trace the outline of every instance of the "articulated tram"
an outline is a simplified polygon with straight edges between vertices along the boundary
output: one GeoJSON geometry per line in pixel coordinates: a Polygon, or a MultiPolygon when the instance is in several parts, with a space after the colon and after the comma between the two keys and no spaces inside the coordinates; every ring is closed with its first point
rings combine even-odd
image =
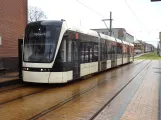
{"type": "Polygon", "coordinates": [[[27,82],[44,83],[65,83],[69,81],[102,71],[124,64],[134,61],[133,60],[134,45],[130,43],[123,41],[114,38],[91,30],[87,31],[81,31],[77,29],[67,28],[65,21],[40,21],[36,22],[30,23],[26,26],[23,47],[23,72],[22,70],[23,76],[23,81],[27,82]]]}

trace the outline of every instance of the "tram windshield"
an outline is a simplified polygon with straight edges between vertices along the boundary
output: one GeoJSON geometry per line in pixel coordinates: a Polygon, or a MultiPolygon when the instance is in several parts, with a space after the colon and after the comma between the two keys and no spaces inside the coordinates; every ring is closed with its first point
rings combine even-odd
{"type": "Polygon", "coordinates": [[[24,43],[24,61],[27,62],[45,63],[47,63],[51,62],[54,56],[56,48],[57,42],[58,41],[61,28],[61,26],[57,27],[52,25],[42,25],[40,22],[39,24],[29,25],[26,27],[24,43]]]}

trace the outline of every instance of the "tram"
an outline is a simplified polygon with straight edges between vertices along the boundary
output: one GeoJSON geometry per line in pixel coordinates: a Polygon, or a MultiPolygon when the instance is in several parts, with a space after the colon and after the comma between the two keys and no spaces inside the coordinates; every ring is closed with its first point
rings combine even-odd
{"type": "Polygon", "coordinates": [[[40,21],[29,23],[26,27],[25,31],[25,35],[23,45],[23,64],[22,75],[23,81],[27,82],[42,83],[66,83],[69,81],[73,80],[89,75],[109,69],[118,66],[128,63],[132,62],[134,58],[134,45],[130,43],[102,34],[92,30],[86,31],[82,31],[78,29],[72,28],[68,28],[65,21],[51,21],[45,20],[47,21],[40,21]]]}

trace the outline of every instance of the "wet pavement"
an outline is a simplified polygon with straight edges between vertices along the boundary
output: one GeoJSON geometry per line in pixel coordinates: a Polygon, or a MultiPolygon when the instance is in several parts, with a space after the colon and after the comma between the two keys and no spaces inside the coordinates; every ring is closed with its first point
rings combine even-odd
{"type": "Polygon", "coordinates": [[[153,62],[150,67],[146,76],[142,83],[136,92],[134,96],[128,105],[125,111],[121,117],[121,120],[144,120],[156,120],[158,119],[159,101],[159,94],[158,96],[159,90],[159,84],[158,86],[160,79],[160,72],[159,72],[161,68],[161,64],[159,64],[159,61],[153,61],[153,62]]]}
{"type": "MultiPolygon", "coordinates": [[[[149,95],[147,96],[145,95],[145,91],[150,94],[153,94],[152,97],[158,97],[158,91],[154,90],[153,93],[148,91],[156,87],[156,89],[158,89],[156,82],[158,80],[152,81],[154,80],[150,78],[156,78],[159,76],[154,76],[156,75],[151,73],[154,72],[153,67],[159,65],[155,63],[159,61],[153,61],[130,83],[117,97],[111,102],[109,106],[104,109],[96,118],[95,120],[107,120],[105,119],[113,120],[147,120],[146,117],[141,119],[137,117],[137,119],[135,119],[134,115],[135,116],[140,116],[137,114],[135,114],[135,112],[137,113],[138,112],[140,108],[145,107],[142,105],[144,105],[148,106],[148,101],[145,101],[142,98],[146,96],[146,98],[147,100],[151,100],[150,96],[149,95]],[[130,108],[132,109],[127,108],[127,105],[128,107],[130,102],[130,105],[132,101],[134,101],[139,104],[133,104],[132,102],[133,107],[130,108]],[[126,114],[123,112],[128,111],[128,114],[130,116],[125,116],[127,113],[126,114]],[[140,89],[143,85],[144,87],[141,91],[140,89]],[[143,102],[147,102],[147,105],[145,104],[143,104],[143,102]],[[138,91],[140,95],[141,94],[142,94],[141,96],[139,95],[138,97],[138,91]],[[139,101],[137,101],[141,99],[144,101],[139,101]],[[145,85],[146,87],[148,89],[145,89],[145,85]],[[137,97],[139,98],[135,99],[137,95],[137,97]],[[149,79],[148,81],[146,80],[149,79]],[[155,87],[154,85],[155,83],[155,87]]],[[[150,117],[153,117],[153,120],[157,120],[156,117],[152,116],[150,117]]],[[[155,103],[159,102],[158,101],[158,99],[154,99],[156,100],[155,103]]],[[[153,111],[157,114],[158,110],[157,111],[153,111]]],[[[141,111],[140,114],[142,114],[141,111]]]]}
{"type": "Polygon", "coordinates": [[[80,97],[75,99],[61,107],[57,108],[59,109],[54,110],[43,116],[38,119],[50,119],[69,120],[73,120],[82,119],[86,120],[91,118],[91,116],[97,112],[108,100],[114,96],[117,91],[121,88],[131,79],[145,67],[149,62],[150,61],[145,61],[145,62],[136,67],[127,71],[132,74],[128,74],[124,72],[121,76],[108,80],[106,83],[101,85],[89,92],[80,96],[80,97]]]}
{"type": "Polygon", "coordinates": [[[40,91],[47,88],[43,87],[38,88],[40,87],[35,88],[27,87],[21,88],[4,93],[0,93],[0,99],[1,103],[11,100],[14,98],[17,98],[31,93],[37,92],[36,93],[37,94],[34,94],[3,104],[0,105],[0,118],[4,120],[5,119],[21,119],[19,120],[26,119],[30,119],[35,117],[32,117],[40,114],[38,113],[48,113],[43,115],[40,119],[57,119],[55,120],[62,119],[74,119],[72,120],[81,119],[87,119],[91,117],[98,109],[123,86],[131,79],[139,73],[149,62],[150,61],[144,61],[139,64],[139,60],[138,63],[127,65],[117,69],[111,70],[107,72],[101,73],[89,79],[71,83],[69,83],[59,87],[53,87],[53,89],[50,85],[50,88],[44,91],[40,92],[36,91],[40,91]],[[91,88],[96,85],[103,81],[107,81],[102,84],[101,84],[84,94],[80,96],[78,96],[73,100],[63,105],[56,109],[51,109],[55,106],[59,104],[63,101],[69,98],[74,98],[75,95],[88,89],[91,88]],[[127,74],[127,72],[129,73],[131,74],[127,74]],[[127,69],[130,68],[132,69],[127,69]],[[9,96],[11,97],[6,97],[9,96]]]}
{"type": "Polygon", "coordinates": [[[38,93],[43,91],[47,89],[48,88],[43,88],[39,87],[41,88],[32,86],[28,86],[26,87],[18,87],[17,89],[13,90],[12,89],[10,90],[0,92],[0,105],[14,100],[19,99],[28,95],[30,95],[38,93]]]}

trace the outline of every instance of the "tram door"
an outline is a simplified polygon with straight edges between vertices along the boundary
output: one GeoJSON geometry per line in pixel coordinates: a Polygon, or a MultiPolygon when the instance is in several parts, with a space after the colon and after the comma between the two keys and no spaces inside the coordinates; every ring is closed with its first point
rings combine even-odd
{"type": "Polygon", "coordinates": [[[75,39],[74,38],[73,45],[73,78],[76,79],[80,77],[80,69],[79,56],[79,40],[75,39]]]}

